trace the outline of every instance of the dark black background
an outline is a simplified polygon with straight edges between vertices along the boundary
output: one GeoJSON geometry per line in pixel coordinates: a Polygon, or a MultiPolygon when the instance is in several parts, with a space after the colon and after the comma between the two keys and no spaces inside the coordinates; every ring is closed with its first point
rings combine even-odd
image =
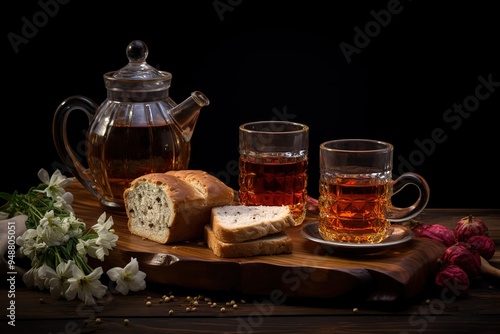
{"type": "MultiPolygon", "coordinates": [[[[69,1],[43,0],[4,3],[4,9],[3,106],[1,116],[1,192],[23,191],[38,183],[37,172],[42,167],[51,173],[62,165],[53,145],[51,130],[54,111],[65,98],[77,94],[88,96],[99,104],[107,97],[102,74],[126,66],[125,48],[131,40],[142,39],[149,47],[148,63],[173,75],[170,96],[179,104],[195,89],[204,92],[212,103],[203,109],[193,136],[190,168],[209,171],[237,189],[237,171],[233,166],[237,158],[238,127],[242,122],[280,118],[310,125],[310,143],[309,194],[317,197],[319,143],[330,139],[350,137],[374,138],[395,144],[394,175],[409,168],[400,161],[414,159],[410,168],[426,178],[431,188],[429,207],[499,208],[500,190],[498,159],[500,128],[497,124],[500,94],[499,48],[500,20],[492,2],[467,1],[463,2],[401,1],[385,27],[376,22],[373,13],[381,13],[396,1],[191,1],[69,1]],[[453,105],[472,101],[480,76],[496,83],[495,90],[458,123],[446,121],[443,117],[453,105]],[[355,46],[356,29],[372,28],[370,40],[347,60],[340,47],[341,42],[355,46]],[[432,134],[437,129],[444,131],[446,139],[436,143],[432,134]],[[27,37],[26,22],[37,24],[27,37]],[[23,36],[27,38],[14,48],[12,40],[23,36]],[[418,142],[426,143],[423,149],[418,142]]],[[[83,118],[74,131],[77,135],[87,127],[83,118]]]]}

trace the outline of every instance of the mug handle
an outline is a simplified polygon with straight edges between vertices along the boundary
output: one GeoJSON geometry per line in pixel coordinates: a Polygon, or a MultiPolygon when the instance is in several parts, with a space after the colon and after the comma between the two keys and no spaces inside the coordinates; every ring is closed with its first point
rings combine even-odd
{"type": "Polygon", "coordinates": [[[76,95],[65,99],[57,108],[53,118],[52,132],[54,144],[57,151],[65,166],[80,182],[90,193],[99,198],[100,196],[96,189],[94,181],[90,172],[81,162],[85,157],[85,152],[77,153],[70,145],[67,134],[67,126],[68,118],[72,111],[77,110],[82,112],[87,116],[89,128],[97,110],[98,105],[90,99],[84,96],[76,95]]]}
{"type": "Polygon", "coordinates": [[[387,219],[391,222],[400,222],[414,218],[424,210],[428,203],[430,192],[429,187],[425,179],[417,173],[408,172],[401,175],[395,180],[392,181],[393,192],[391,197],[398,193],[401,190],[408,185],[412,185],[417,187],[419,191],[419,196],[415,202],[410,206],[402,208],[391,205],[386,212],[387,219]]]}

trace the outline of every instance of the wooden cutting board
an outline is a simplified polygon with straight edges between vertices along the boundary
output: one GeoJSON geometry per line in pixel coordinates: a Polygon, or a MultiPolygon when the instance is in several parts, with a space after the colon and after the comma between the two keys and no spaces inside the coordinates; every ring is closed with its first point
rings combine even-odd
{"type": "MultiPolygon", "coordinates": [[[[114,212],[106,212],[107,216],[112,216],[116,233],[119,237],[116,248],[112,250],[103,262],[91,259],[94,266],[102,266],[104,271],[116,266],[123,267],[134,257],[138,260],[141,270],[147,274],[146,281],[175,286],[221,291],[237,291],[242,293],[269,296],[334,298],[348,296],[365,299],[369,301],[397,301],[412,298],[422,291],[438,270],[437,258],[443,254],[445,248],[441,243],[425,238],[416,238],[377,254],[369,255],[330,254],[320,245],[300,235],[300,226],[287,228],[287,232],[294,242],[294,251],[290,254],[241,258],[221,258],[214,255],[201,240],[165,245],[145,240],[128,232],[126,213],[114,212]]],[[[97,201],[77,180],[65,189],[74,195],[73,207],[77,216],[85,221],[88,226],[92,226],[104,211],[97,201]]],[[[317,217],[314,212],[309,212],[304,224],[314,221],[317,217]]]]}

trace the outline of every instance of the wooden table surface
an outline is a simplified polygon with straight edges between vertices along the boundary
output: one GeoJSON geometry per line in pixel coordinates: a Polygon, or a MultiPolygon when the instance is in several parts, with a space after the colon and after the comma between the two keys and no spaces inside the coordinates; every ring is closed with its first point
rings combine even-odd
{"type": "MultiPolygon", "coordinates": [[[[146,290],[130,293],[125,296],[112,292],[112,286],[96,306],[86,307],[78,300],[69,301],[53,299],[49,292],[29,289],[23,286],[22,280],[17,279],[14,292],[10,290],[3,272],[1,295],[2,320],[0,324],[1,333],[82,333],[137,332],[150,333],[158,332],[171,333],[352,333],[498,333],[500,326],[500,278],[484,275],[473,280],[468,296],[458,296],[452,293],[443,295],[435,290],[430,279],[428,286],[423,292],[411,298],[392,302],[382,302],[347,296],[339,298],[297,297],[280,294],[279,290],[268,294],[245,294],[240,291],[218,291],[149,282],[146,290]],[[15,311],[6,310],[10,300],[15,300],[15,311]],[[8,324],[10,314],[15,316],[15,327],[8,324]],[[163,296],[172,296],[171,301],[164,301],[163,296]]],[[[458,219],[471,214],[484,220],[489,228],[489,234],[496,243],[496,255],[488,262],[500,269],[500,210],[486,209],[426,209],[422,215],[426,223],[439,224],[453,227],[458,219]]],[[[78,217],[86,207],[79,204],[75,195],[75,209],[78,217]]]]}

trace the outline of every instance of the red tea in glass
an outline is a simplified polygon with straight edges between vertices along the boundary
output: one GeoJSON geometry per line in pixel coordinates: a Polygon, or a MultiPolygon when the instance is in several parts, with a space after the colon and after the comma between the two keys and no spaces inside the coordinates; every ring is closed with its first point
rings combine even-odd
{"type": "Polygon", "coordinates": [[[377,243],[385,239],[390,223],[386,217],[386,210],[390,203],[390,184],[386,181],[382,183],[376,178],[357,178],[353,177],[345,178],[337,177],[332,180],[320,179],[320,195],[318,202],[320,213],[319,233],[324,239],[342,242],[363,243],[377,243]]]}
{"type": "Polygon", "coordinates": [[[305,218],[306,214],[307,193],[306,188],[307,184],[308,150],[308,134],[309,128],[303,124],[285,121],[263,121],[243,124],[239,129],[239,201],[244,205],[265,205],[269,206],[288,205],[293,215],[296,225],[300,225],[305,218]]]}
{"type": "Polygon", "coordinates": [[[396,180],[392,180],[393,146],[389,143],[366,139],[341,139],[324,142],[320,146],[320,177],[318,205],[319,209],[318,230],[322,238],[328,241],[362,244],[379,243],[386,239],[391,223],[408,220],[416,216],[426,207],[429,197],[429,188],[424,178],[417,174],[412,172],[401,174],[396,180]],[[419,196],[411,206],[400,208],[392,206],[391,198],[407,185],[415,186],[419,191],[419,196]]]}
{"type": "Polygon", "coordinates": [[[240,173],[239,176],[239,199],[242,204],[249,205],[265,205],[269,206],[282,205],[287,205],[289,206],[296,221],[302,221],[305,217],[306,211],[307,193],[306,189],[307,183],[307,159],[296,161],[292,158],[282,158],[260,159],[250,160],[241,156],[239,164],[240,173]]]}

